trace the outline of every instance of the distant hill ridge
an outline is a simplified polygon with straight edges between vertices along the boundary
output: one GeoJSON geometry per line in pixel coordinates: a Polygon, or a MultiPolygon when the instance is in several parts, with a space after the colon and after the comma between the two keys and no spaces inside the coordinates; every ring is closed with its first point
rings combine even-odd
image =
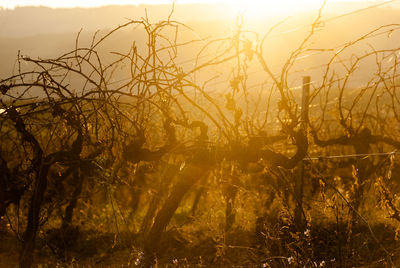
{"type": "MultiPolygon", "coordinates": [[[[133,5],[131,6],[109,6],[97,8],[71,8],[53,9],[45,7],[20,7],[13,10],[0,9],[0,73],[0,79],[10,75],[13,68],[18,51],[31,57],[56,57],[74,48],[76,35],[83,28],[81,40],[91,40],[91,34],[97,30],[111,29],[132,19],[140,19],[146,15],[146,9],[150,20],[154,22],[167,18],[171,11],[171,5],[133,5]]],[[[328,22],[321,31],[318,31],[318,44],[313,44],[314,47],[321,48],[331,47],[354,39],[384,24],[398,23],[400,10],[385,6],[368,10],[328,22]]],[[[236,14],[231,13],[222,6],[214,4],[188,4],[176,6],[172,19],[186,23],[196,31],[202,37],[227,35],[226,29],[233,30],[236,14]]],[[[268,43],[269,50],[274,52],[267,57],[272,63],[281,62],[287,55],[288,44],[297,44],[310,29],[306,27],[300,27],[301,31],[289,31],[303,25],[306,26],[315,17],[315,13],[302,13],[288,21],[277,31],[286,31],[290,34],[282,34],[268,43]]],[[[134,32],[118,34],[117,41],[104,47],[103,52],[118,51],[123,51],[124,45],[128,44],[132,38],[139,41],[143,39],[142,35],[134,32]]],[[[328,18],[367,6],[372,4],[361,3],[344,3],[333,6],[327,7],[330,13],[324,13],[324,18],[328,18]]],[[[270,26],[278,21],[277,18],[267,16],[247,27],[247,17],[245,27],[260,33],[265,33],[270,26]]],[[[371,44],[381,48],[387,46],[393,46],[400,43],[400,35],[396,33],[389,38],[385,36],[380,36],[379,40],[371,40],[371,44]]],[[[323,59],[316,58],[308,61],[304,68],[315,65],[320,65],[323,59]]],[[[195,38],[192,33],[186,31],[187,39],[195,38]]]]}
{"type": "MultiPolygon", "coordinates": [[[[108,6],[96,8],[65,8],[55,9],[44,7],[18,7],[13,10],[0,10],[0,37],[14,37],[29,36],[41,34],[51,33],[78,32],[82,27],[86,30],[94,30],[112,28],[120,24],[127,22],[128,19],[140,19],[145,16],[147,10],[148,17],[152,21],[156,21],[167,18],[172,9],[172,5],[129,5],[127,6],[108,6]]],[[[223,19],[234,16],[234,14],[227,14],[230,12],[223,11],[221,6],[213,4],[188,4],[184,5],[176,5],[173,18],[182,21],[193,21],[223,19]]]]}
{"type": "MultiPolygon", "coordinates": [[[[171,11],[172,5],[161,4],[163,5],[141,5],[107,6],[95,8],[64,8],[54,9],[46,7],[18,7],[12,10],[4,9],[0,8],[0,37],[19,37],[32,36],[40,34],[73,32],[76,33],[82,28],[89,31],[101,29],[109,29],[125,22],[129,19],[140,19],[146,15],[146,9],[150,20],[155,21],[167,18],[171,11]]],[[[218,20],[233,20],[237,14],[234,11],[221,4],[180,4],[175,6],[173,18],[183,22],[209,21],[218,20]]],[[[370,2],[354,2],[350,3],[339,3],[327,5],[328,6],[324,9],[333,14],[340,14],[375,4],[370,2]]],[[[266,15],[263,19],[276,22],[280,14],[267,14],[266,10],[266,15]]],[[[398,12],[389,12],[384,17],[398,19],[398,12]]],[[[245,15],[246,19],[249,19],[250,15],[245,15]]],[[[388,11],[392,9],[385,8],[388,11]]]]}

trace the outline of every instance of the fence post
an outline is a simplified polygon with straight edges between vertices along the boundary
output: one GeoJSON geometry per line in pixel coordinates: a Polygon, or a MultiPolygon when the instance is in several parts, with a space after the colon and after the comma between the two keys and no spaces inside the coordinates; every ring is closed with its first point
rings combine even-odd
{"type": "Polygon", "coordinates": [[[306,129],[306,124],[308,120],[309,101],[310,89],[310,84],[311,80],[310,76],[305,76],[303,77],[302,96],[302,103],[301,118],[302,122],[301,126],[304,132],[306,129]]]}
{"type": "MultiPolygon", "coordinates": [[[[302,230],[306,226],[306,221],[303,209],[303,203],[304,181],[304,161],[301,161],[299,164],[295,182],[295,196],[296,200],[295,217],[295,223],[298,228],[302,230]]],[[[309,101],[310,85],[310,80],[311,82],[310,76],[303,76],[302,94],[302,98],[301,121],[301,130],[305,136],[306,135],[308,118],[309,101]]]]}

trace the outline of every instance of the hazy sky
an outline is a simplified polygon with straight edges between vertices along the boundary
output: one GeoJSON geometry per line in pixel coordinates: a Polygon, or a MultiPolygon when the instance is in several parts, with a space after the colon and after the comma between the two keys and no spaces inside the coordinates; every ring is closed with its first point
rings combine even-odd
{"type": "MultiPolygon", "coordinates": [[[[230,11],[237,12],[253,17],[265,16],[266,14],[273,15],[283,15],[292,14],[299,11],[303,11],[318,10],[321,6],[324,0],[213,0],[176,0],[176,4],[193,3],[222,3],[226,4],[230,11]]],[[[0,7],[8,9],[12,9],[18,6],[45,6],[54,8],[67,7],[95,7],[107,5],[122,5],[131,4],[135,5],[142,4],[172,4],[173,0],[0,0],[0,7]]],[[[389,0],[327,0],[327,5],[338,2],[366,2],[373,3],[392,2],[389,0]]]]}
{"type": "MultiPolygon", "coordinates": [[[[125,4],[159,4],[161,3],[168,4],[173,2],[173,0],[83,0],[85,1],[79,0],[0,0],[0,6],[7,8],[13,8],[17,6],[46,6],[55,8],[60,7],[89,7],[106,5],[125,4]]],[[[298,7],[302,6],[306,7],[310,5],[320,5],[324,0],[213,0],[176,0],[176,3],[208,3],[225,2],[233,5],[270,6],[287,6],[294,5],[298,7]]],[[[345,0],[327,0],[330,2],[347,1],[345,0]]],[[[362,0],[348,0],[352,2],[357,1],[364,1],[362,0]]],[[[371,2],[380,2],[378,1],[368,0],[371,2]]]]}

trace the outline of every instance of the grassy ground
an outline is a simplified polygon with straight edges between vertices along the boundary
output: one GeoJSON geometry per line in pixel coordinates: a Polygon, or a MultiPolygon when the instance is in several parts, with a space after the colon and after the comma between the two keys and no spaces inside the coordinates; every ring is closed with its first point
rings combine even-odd
{"type": "MultiPolygon", "coordinates": [[[[292,231],[290,226],[272,225],[264,224],[263,232],[254,232],[236,229],[222,235],[210,236],[207,232],[194,229],[188,226],[180,229],[174,228],[166,232],[162,239],[158,261],[158,267],[296,267],[300,261],[304,267],[389,267],[386,250],[392,254],[392,259],[395,264],[400,264],[400,256],[397,251],[400,245],[394,236],[396,231],[393,227],[383,224],[374,224],[372,229],[379,243],[372,237],[367,227],[362,225],[355,228],[349,240],[345,225],[340,226],[332,224],[316,225],[309,231],[302,234],[292,231]]],[[[64,234],[57,230],[51,230],[39,236],[36,258],[37,267],[136,267],[140,265],[143,255],[141,248],[141,236],[126,232],[118,234],[85,230],[72,229],[64,234]]],[[[0,267],[17,267],[20,243],[11,232],[4,229],[1,233],[0,254],[0,267]]]]}

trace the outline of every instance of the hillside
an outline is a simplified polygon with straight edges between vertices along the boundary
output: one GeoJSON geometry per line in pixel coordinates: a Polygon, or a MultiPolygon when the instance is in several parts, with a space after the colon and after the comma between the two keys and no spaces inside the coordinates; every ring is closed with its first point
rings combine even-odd
{"type": "MultiPolygon", "coordinates": [[[[146,15],[146,10],[151,21],[166,20],[172,8],[166,5],[139,6],[112,6],[96,8],[53,9],[42,7],[25,7],[12,10],[0,10],[0,58],[2,62],[0,69],[0,77],[11,75],[18,52],[34,58],[39,57],[43,58],[56,57],[74,48],[77,34],[82,30],[80,46],[88,45],[95,31],[101,30],[100,35],[126,22],[130,19],[140,19],[146,15]]],[[[387,7],[382,7],[364,11],[328,21],[317,34],[312,46],[319,49],[337,47],[370,31],[379,26],[398,22],[398,10],[387,7]]],[[[192,5],[177,5],[172,18],[184,23],[191,27],[193,31],[182,31],[182,39],[212,38],[217,36],[228,35],[235,30],[234,15],[219,5],[192,5]]],[[[287,54],[298,45],[310,29],[309,24],[316,15],[314,12],[295,15],[287,19],[285,23],[276,30],[269,40],[267,52],[270,62],[278,68],[287,54]]],[[[141,43],[143,34],[133,30],[120,33],[116,41],[111,43],[105,48],[101,48],[104,52],[119,51],[123,48],[129,48],[129,44],[133,41],[141,43]]],[[[256,32],[265,32],[278,21],[278,17],[266,18],[245,18],[245,27],[256,32]]],[[[364,8],[367,4],[358,4],[354,3],[350,5],[337,5],[326,8],[323,19],[335,18],[341,14],[364,8]]],[[[397,34],[389,37],[369,41],[371,45],[381,47],[392,46],[400,42],[400,38],[397,34]]],[[[325,56],[313,56],[307,58],[297,68],[304,69],[317,65],[326,60],[325,56]]],[[[195,58],[194,54],[189,51],[182,56],[182,60],[188,60],[184,57],[195,58]]],[[[319,75],[318,72],[311,71],[311,75],[319,75]]]]}

